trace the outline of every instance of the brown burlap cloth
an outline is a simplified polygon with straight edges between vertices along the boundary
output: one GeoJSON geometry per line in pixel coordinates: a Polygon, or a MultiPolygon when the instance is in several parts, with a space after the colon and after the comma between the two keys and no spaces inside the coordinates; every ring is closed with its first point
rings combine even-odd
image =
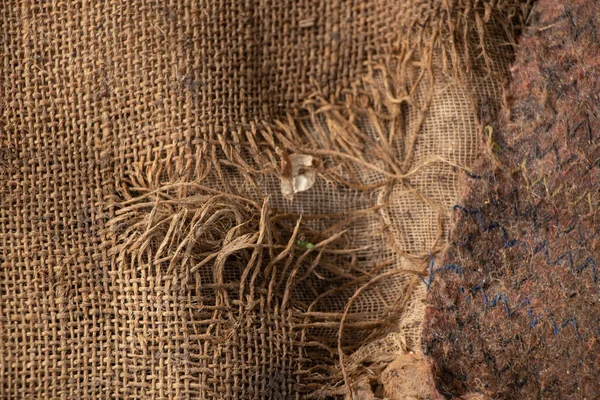
{"type": "Polygon", "coordinates": [[[124,398],[131,399],[355,397],[374,386],[372,395],[403,398],[382,385],[381,372],[399,356],[418,349],[425,288],[419,276],[447,241],[447,217],[457,198],[457,173],[470,167],[478,151],[478,110],[487,107],[487,98],[499,98],[513,50],[515,32],[528,5],[515,0],[497,1],[463,0],[408,1],[220,0],[53,1],[5,0],[0,3],[0,398],[124,398]]]}

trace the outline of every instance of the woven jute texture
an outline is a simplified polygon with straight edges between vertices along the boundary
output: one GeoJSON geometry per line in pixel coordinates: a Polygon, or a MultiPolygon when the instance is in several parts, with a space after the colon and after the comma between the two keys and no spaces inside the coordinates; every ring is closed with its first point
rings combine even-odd
{"type": "Polygon", "coordinates": [[[423,336],[424,347],[431,357],[439,390],[445,395],[457,397],[470,393],[489,399],[598,399],[600,391],[600,299],[599,252],[600,106],[600,44],[599,40],[600,4],[592,0],[563,1],[541,0],[535,4],[528,27],[520,39],[505,102],[499,119],[488,118],[486,151],[470,176],[464,175],[465,191],[455,211],[456,224],[452,231],[452,243],[444,258],[438,257],[431,269],[428,308],[423,336]]]}
{"type": "Polygon", "coordinates": [[[479,111],[500,95],[512,55],[516,27],[521,26],[527,5],[517,0],[337,1],[290,0],[216,1],[175,0],[44,1],[6,0],[0,3],[0,253],[0,397],[4,399],[38,398],[215,399],[351,396],[356,382],[377,383],[379,374],[400,355],[419,348],[427,265],[447,243],[449,213],[458,196],[457,175],[468,170],[478,153],[479,111]],[[284,182],[297,172],[305,190],[283,196],[284,182]],[[293,160],[304,160],[298,172],[293,160]]]}

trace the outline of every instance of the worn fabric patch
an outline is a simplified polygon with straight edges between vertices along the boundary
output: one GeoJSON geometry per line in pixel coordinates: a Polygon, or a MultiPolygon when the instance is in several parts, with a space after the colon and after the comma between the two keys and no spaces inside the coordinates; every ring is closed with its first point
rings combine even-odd
{"type": "Polygon", "coordinates": [[[598,181],[600,177],[600,45],[598,34],[600,7],[597,2],[585,0],[569,2],[543,0],[535,5],[527,32],[521,38],[512,72],[512,81],[507,92],[505,109],[498,121],[484,123],[483,130],[488,150],[475,171],[464,178],[466,190],[462,201],[455,208],[456,223],[452,235],[452,244],[444,257],[434,260],[427,279],[429,305],[424,328],[424,350],[433,359],[435,377],[439,390],[447,396],[460,396],[475,392],[494,399],[593,399],[600,393],[600,282],[598,271],[600,237],[598,181]]]}
{"type": "Polygon", "coordinates": [[[499,97],[513,59],[516,35],[524,22],[528,3],[520,0],[340,0],[169,1],[155,0],[59,1],[8,0],[0,2],[0,188],[0,399],[236,399],[365,398],[352,390],[388,393],[430,393],[433,385],[418,356],[426,290],[419,277],[426,271],[430,254],[441,254],[448,240],[450,210],[458,198],[458,175],[477,159],[479,119],[475,111],[486,99],[499,97]]]}

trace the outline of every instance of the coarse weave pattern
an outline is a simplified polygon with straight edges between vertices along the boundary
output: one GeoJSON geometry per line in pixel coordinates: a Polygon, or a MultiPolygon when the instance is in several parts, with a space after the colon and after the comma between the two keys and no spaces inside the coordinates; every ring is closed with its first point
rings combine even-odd
{"type": "Polygon", "coordinates": [[[447,241],[447,212],[457,197],[456,171],[468,168],[477,155],[478,109],[488,97],[498,97],[512,55],[511,42],[523,11],[519,1],[315,1],[309,0],[183,1],[49,1],[6,0],[0,6],[0,398],[88,399],[293,398],[342,394],[360,377],[383,368],[399,353],[418,347],[424,290],[418,275],[447,241]],[[318,177],[313,187],[289,202],[280,193],[281,158],[289,152],[312,155],[318,177]]]}

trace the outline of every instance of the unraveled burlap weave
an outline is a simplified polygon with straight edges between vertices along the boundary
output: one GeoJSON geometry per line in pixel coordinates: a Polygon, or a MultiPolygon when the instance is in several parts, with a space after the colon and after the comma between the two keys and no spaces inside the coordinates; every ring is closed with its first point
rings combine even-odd
{"type": "Polygon", "coordinates": [[[219,1],[40,1],[10,0],[0,4],[1,166],[0,175],[0,398],[290,398],[349,394],[352,383],[379,374],[397,355],[418,347],[424,288],[418,275],[446,242],[448,210],[457,197],[457,172],[468,168],[477,154],[478,111],[489,97],[498,97],[511,56],[514,31],[524,7],[519,1],[219,1]],[[293,153],[313,156],[316,183],[290,201],[280,194],[281,161],[293,153]]]}

